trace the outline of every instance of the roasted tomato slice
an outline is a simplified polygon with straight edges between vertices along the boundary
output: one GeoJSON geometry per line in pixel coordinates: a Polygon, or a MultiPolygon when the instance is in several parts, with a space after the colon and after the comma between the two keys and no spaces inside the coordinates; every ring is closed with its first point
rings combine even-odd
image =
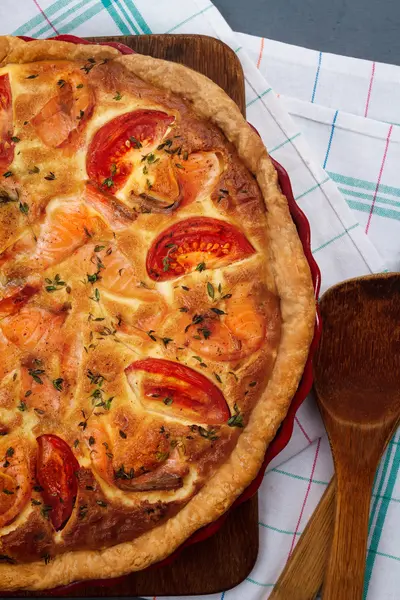
{"type": "Polygon", "coordinates": [[[37,440],[39,448],[37,464],[37,479],[43,490],[42,494],[46,504],[51,507],[49,515],[53,525],[56,530],[61,530],[71,515],[74,503],[77,493],[77,479],[75,474],[79,468],[79,464],[67,443],[57,436],[50,434],[38,436],[37,440]]]}
{"type": "Polygon", "coordinates": [[[194,370],[178,363],[162,359],[149,358],[133,362],[126,370],[128,381],[134,390],[138,383],[136,378],[137,372],[142,371],[148,374],[143,378],[139,393],[143,394],[144,401],[152,404],[157,403],[162,412],[168,414],[172,412],[186,419],[207,424],[221,424],[229,419],[230,413],[224,397],[220,389],[206,377],[194,370]]]}
{"type": "Polygon", "coordinates": [[[200,271],[209,268],[216,268],[250,256],[256,251],[242,232],[235,226],[223,221],[206,217],[192,217],[177,223],[162,232],[154,241],[148,253],[146,264],[148,274],[153,280],[163,281],[175,278],[196,269],[200,271]]]}
{"type": "Polygon", "coordinates": [[[89,178],[94,182],[113,193],[122,187],[128,178],[133,168],[132,159],[132,153],[145,153],[145,147],[162,139],[168,128],[174,121],[174,117],[170,116],[163,112],[154,110],[139,110],[132,112],[126,113],[114,118],[99,129],[92,139],[88,151],[86,167],[89,178]]]}
{"type": "Polygon", "coordinates": [[[8,73],[4,75],[0,76],[0,169],[5,169],[10,165],[13,160],[14,154],[14,144],[12,140],[12,97],[8,73]]]}

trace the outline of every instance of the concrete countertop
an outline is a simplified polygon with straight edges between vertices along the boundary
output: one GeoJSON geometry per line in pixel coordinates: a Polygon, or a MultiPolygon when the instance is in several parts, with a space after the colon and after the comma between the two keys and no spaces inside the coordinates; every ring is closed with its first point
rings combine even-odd
{"type": "Polygon", "coordinates": [[[232,28],[237,31],[243,32],[322,51],[400,65],[400,0],[213,0],[232,28]]]}

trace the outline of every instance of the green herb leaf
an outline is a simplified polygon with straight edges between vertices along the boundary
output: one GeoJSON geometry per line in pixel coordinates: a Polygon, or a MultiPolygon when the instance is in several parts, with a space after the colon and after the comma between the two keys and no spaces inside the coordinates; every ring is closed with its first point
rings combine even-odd
{"type": "Polygon", "coordinates": [[[119,91],[117,91],[115,96],[112,98],[117,101],[121,100],[122,96],[119,91]]]}
{"type": "Polygon", "coordinates": [[[129,471],[125,470],[125,468],[123,464],[120,467],[114,474],[115,479],[132,480],[134,477],[134,470],[132,467],[129,471]]]}
{"type": "Polygon", "coordinates": [[[87,274],[87,279],[88,283],[95,283],[98,279],[98,273],[94,273],[92,274],[87,274]]]}
{"type": "Polygon", "coordinates": [[[38,74],[35,74],[31,75],[25,78],[28,79],[34,79],[38,77],[38,74]]]}
{"type": "Polygon", "coordinates": [[[220,315],[225,315],[228,314],[224,311],[218,308],[211,308],[211,309],[215,314],[220,315]]]}
{"type": "Polygon", "coordinates": [[[174,340],[172,338],[164,337],[163,339],[162,337],[162,341],[165,347],[166,348],[168,344],[172,341],[174,340]]]}
{"type": "Polygon", "coordinates": [[[231,427],[237,427],[242,428],[244,427],[242,415],[238,414],[234,414],[236,415],[231,416],[228,421],[228,425],[231,427]]]}
{"type": "Polygon", "coordinates": [[[57,84],[61,89],[65,84],[66,83],[65,80],[61,79],[57,81],[57,84]]]}
{"type": "Polygon", "coordinates": [[[169,397],[166,397],[163,401],[165,405],[170,406],[173,402],[173,398],[169,397]]]}
{"type": "Polygon", "coordinates": [[[157,341],[156,337],[152,334],[156,332],[153,330],[148,330],[150,331],[146,332],[149,337],[154,341],[157,341]]]}
{"type": "Polygon", "coordinates": [[[12,171],[8,171],[4,173],[3,172],[3,177],[7,178],[13,175],[12,171]]]}
{"type": "Polygon", "coordinates": [[[44,374],[46,372],[42,369],[29,369],[28,372],[29,375],[33,378],[35,382],[39,384],[43,384],[43,382],[41,378],[40,379],[40,375],[44,374]]]}
{"type": "Polygon", "coordinates": [[[127,434],[124,431],[120,430],[119,429],[119,434],[122,439],[126,439],[127,438],[127,434]]]}
{"type": "Polygon", "coordinates": [[[208,339],[211,335],[211,330],[206,327],[201,327],[203,328],[199,328],[197,331],[203,335],[204,339],[208,339]]]}
{"type": "Polygon", "coordinates": [[[198,432],[200,435],[202,437],[212,441],[215,441],[219,439],[216,435],[216,430],[212,428],[206,429],[202,426],[198,426],[198,432]]]}
{"type": "Polygon", "coordinates": [[[51,181],[56,179],[55,173],[50,171],[48,175],[43,178],[46,180],[47,180],[51,181]]]}
{"type": "Polygon", "coordinates": [[[20,142],[20,138],[16,136],[12,136],[11,139],[14,143],[16,143],[20,142]]]}
{"type": "Polygon", "coordinates": [[[157,453],[156,451],[156,458],[158,462],[163,462],[169,458],[169,452],[162,452],[158,451],[157,453]]]}
{"type": "Polygon", "coordinates": [[[89,298],[96,302],[99,302],[100,300],[100,293],[98,289],[99,288],[95,288],[94,292],[94,296],[92,298],[92,296],[89,298]]]}
{"type": "Polygon", "coordinates": [[[207,284],[207,292],[211,299],[214,299],[215,297],[215,291],[213,286],[209,281],[207,284]]]}
{"type": "Polygon", "coordinates": [[[27,406],[25,402],[21,401],[19,405],[18,404],[17,409],[21,411],[22,412],[26,411],[27,410],[27,406]]]}
{"type": "Polygon", "coordinates": [[[52,507],[49,505],[43,505],[41,509],[41,513],[43,517],[47,519],[49,518],[49,514],[52,510],[52,507]]]}
{"type": "Polygon", "coordinates": [[[235,402],[234,407],[235,414],[231,416],[228,420],[228,425],[231,427],[237,427],[242,428],[244,427],[243,420],[243,416],[240,414],[239,409],[236,403],[235,402]]]}
{"type": "Polygon", "coordinates": [[[169,257],[167,256],[165,256],[162,261],[163,265],[163,271],[165,272],[169,271],[170,264],[169,261],[169,257]]]}
{"type": "Polygon", "coordinates": [[[219,383],[222,383],[221,377],[216,373],[215,372],[213,373],[216,379],[219,383]]]}
{"type": "Polygon", "coordinates": [[[206,269],[206,265],[205,262],[201,262],[196,266],[195,270],[201,272],[205,270],[206,269]]]}
{"type": "Polygon", "coordinates": [[[142,144],[136,137],[132,136],[130,136],[129,139],[131,143],[134,148],[138,149],[142,148],[142,144]]]}

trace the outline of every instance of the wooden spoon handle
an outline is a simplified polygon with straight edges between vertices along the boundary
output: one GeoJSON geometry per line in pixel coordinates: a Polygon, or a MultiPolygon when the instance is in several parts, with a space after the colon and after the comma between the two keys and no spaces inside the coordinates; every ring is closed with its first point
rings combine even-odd
{"type": "Polygon", "coordinates": [[[322,585],[329,554],[333,532],[334,521],[335,487],[335,477],[330,483],[296,545],[268,600],[313,600],[317,594],[322,585]]]}
{"type": "Polygon", "coordinates": [[[369,512],[373,481],[373,477],[360,468],[358,473],[347,471],[336,473],[337,480],[335,520],[332,545],[323,587],[323,600],[361,600],[363,595],[368,529],[369,512]]]}

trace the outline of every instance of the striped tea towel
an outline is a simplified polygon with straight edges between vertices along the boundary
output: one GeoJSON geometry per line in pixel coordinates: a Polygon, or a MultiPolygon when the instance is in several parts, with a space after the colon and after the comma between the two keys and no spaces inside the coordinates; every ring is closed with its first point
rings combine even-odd
{"type": "MultiPolygon", "coordinates": [[[[321,268],[324,289],[343,279],[395,267],[399,259],[400,236],[391,235],[399,213],[400,173],[397,168],[399,105],[396,99],[400,94],[400,69],[393,67],[323,54],[233,32],[210,0],[22,0],[2,0],[0,4],[0,33],[44,38],[63,33],[72,33],[79,36],[163,33],[198,33],[218,37],[232,47],[242,62],[246,80],[247,116],[262,136],[270,152],[289,172],[297,201],[308,217],[312,232],[312,249],[321,268]],[[384,100],[391,97],[390,106],[384,100]]],[[[244,583],[232,590],[208,597],[217,600],[254,600],[265,597],[271,589],[332,474],[332,465],[326,436],[313,401],[310,397],[298,411],[293,437],[289,445],[271,465],[260,490],[260,554],[255,568],[244,583]]],[[[373,497],[365,594],[366,600],[397,599],[400,582],[400,543],[396,535],[400,522],[400,480],[398,473],[400,458],[400,436],[396,435],[391,443],[378,471],[373,497]]]]}

